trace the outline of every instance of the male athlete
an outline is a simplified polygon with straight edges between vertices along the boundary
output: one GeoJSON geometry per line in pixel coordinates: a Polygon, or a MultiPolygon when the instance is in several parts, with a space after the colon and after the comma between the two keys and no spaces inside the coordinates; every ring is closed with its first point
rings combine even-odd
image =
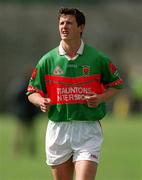
{"type": "Polygon", "coordinates": [[[99,120],[101,120],[105,115],[105,102],[117,94],[122,87],[122,81],[116,68],[107,56],[83,42],[82,35],[85,25],[85,19],[84,14],[77,9],[63,8],[59,10],[59,29],[61,40],[60,45],[43,56],[39,61],[33,72],[28,88],[28,95],[29,101],[40,108],[44,112],[48,112],[48,124],[46,136],[46,146],[47,164],[51,166],[54,180],[73,180],[73,173],[75,172],[76,180],[94,180],[99,162],[100,148],[103,140],[102,131],[99,120]]]}

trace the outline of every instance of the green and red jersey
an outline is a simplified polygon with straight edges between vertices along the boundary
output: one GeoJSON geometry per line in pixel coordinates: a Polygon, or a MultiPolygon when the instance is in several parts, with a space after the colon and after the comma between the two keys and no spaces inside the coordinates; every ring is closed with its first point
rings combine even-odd
{"type": "Polygon", "coordinates": [[[60,55],[58,51],[58,47],[52,50],[43,56],[38,63],[32,74],[27,91],[28,95],[32,93],[36,92],[40,93],[42,97],[50,97],[52,105],[48,113],[48,117],[50,120],[58,122],[63,121],[69,121],[73,120],[84,121],[93,121],[102,119],[105,115],[105,103],[99,104],[96,108],[92,108],[88,107],[85,98],[84,98],[86,94],[95,92],[95,93],[99,94],[103,93],[105,89],[111,87],[119,89],[123,88],[122,87],[122,80],[119,75],[117,68],[113,65],[109,58],[89,45],[85,44],[84,47],[83,53],[74,60],[68,60],[65,55],[60,55]]]}

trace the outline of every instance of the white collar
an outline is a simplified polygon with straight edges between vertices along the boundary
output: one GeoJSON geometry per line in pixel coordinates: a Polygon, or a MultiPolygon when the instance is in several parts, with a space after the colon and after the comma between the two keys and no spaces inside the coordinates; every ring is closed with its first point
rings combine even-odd
{"type": "MultiPolygon", "coordinates": [[[[70,59],[72,58],[70,58],[65,54],[67,54],[63,48],[62,45],[62,41],[61,41],[58,49],[59,51],[59,55],[62,55],[60,56],[65,55],[69,58],[68,59],[72,60],[70,59]]],[[[81,40],[81,44],[76,54],[77,55],[82,55],[83,53],[84,48],[84,44],[83,40],[81,40]]],[[[74,58],[73,57],[73,59],[74,59],[74,58]]]]}

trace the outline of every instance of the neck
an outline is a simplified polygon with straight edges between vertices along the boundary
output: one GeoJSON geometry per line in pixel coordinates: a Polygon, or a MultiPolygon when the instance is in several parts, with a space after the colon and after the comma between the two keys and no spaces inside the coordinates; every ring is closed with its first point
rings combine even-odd
{"type": "Polygon", "coordinates": [[[80,38],[79,40],[72,42],[67,42],[63,40],[62,42],[62,46],[65,51],[66,51],[67,55],[69,55],[71,57],[75,56],[77,52],[80,47],[81,43],[81,42],[80,38]]]}

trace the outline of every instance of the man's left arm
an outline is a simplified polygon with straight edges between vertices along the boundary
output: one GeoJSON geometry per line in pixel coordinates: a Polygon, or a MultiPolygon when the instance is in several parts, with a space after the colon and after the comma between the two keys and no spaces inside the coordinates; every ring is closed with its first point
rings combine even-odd
{"type": "Polygon", "coordinates": [[[88,96],[86,99],[90,106],[92,107],[96,107],[101,103],[106,102],[112,98],[116,95],[122,90],[120,89],[113,88],[109,88],[102,94],[93,94],[92,96],[88,96]]]}

